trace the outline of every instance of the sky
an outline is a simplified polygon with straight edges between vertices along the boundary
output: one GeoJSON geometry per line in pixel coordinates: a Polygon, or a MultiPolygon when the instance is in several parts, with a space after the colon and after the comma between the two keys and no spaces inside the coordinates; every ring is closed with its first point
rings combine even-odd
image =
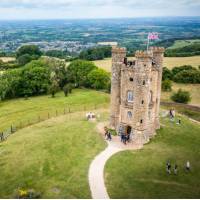
{"type": "Polygon", "coordinates": [[[30,19],[66,19],[103,18],[141,17],[169,16],[200,16],[200,0],[0,0],[0,20],[14,19],[15,20],[21,19],[25,20],[30,19]]]}

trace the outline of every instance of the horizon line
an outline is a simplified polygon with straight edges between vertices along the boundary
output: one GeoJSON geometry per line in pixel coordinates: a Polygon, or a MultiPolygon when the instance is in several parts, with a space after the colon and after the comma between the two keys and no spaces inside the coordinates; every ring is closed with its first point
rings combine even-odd
{"type": "Polygon", "coordinates": [[[16,19],[0,19],[0,21],[41,21],[56,20],[54,21],[59,20],[105,20],[122,19],[139,19],[156,18],[200,18],[200,15],[189,16],[185,15],[181,16],[180,15],[174,16],[176,15],[172,15],[170,16],[141,16],[125,17],[108,17],[102,18],[104,17],[100,18],[96,17],[92,18],[30,18],[26,19],[22,18],[16,19]]]}

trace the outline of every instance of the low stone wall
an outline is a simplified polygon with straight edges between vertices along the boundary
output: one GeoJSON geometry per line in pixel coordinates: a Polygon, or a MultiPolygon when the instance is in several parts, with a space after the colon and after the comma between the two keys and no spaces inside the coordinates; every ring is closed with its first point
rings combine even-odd
{"type": "Polygon", "coordinates": [[[186,104],[179,103],[169,102],[161,102],[161,105],[164,106],[181,107],[194,111],[196,111],[200,112],[200,107],[186,104]]]}

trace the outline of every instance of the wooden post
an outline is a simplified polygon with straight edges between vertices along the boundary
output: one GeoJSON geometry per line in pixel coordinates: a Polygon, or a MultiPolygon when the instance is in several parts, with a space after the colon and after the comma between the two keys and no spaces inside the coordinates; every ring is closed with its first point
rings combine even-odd
{"type": "Polygon", "coordinates": [[[71,112],[69,107],[69,114],[71,112]]]}
{"type": "Polygon", "coordinates": [[[40,116],[38,116],[38,120],[40,123],[40,116]]]}
{"type": "Polygon", "coordinates": [[[64,109],[64,116],[66,114],[65,107],[64,109]]]}
{"type": "Polygon", "coordinates": [[[48,111],[48,120],[50,117],[50,115],[48,111]]]}
{"type": "Polygon", "coordinates": [[[58,114],[57,109],[56,111],[56,117],[58,114]]]}
{"type": "Polygon", "coordinates": [[[13,132],[13,128],[11,124],[11,126],[10,130],[12,135],[13,132]]]}

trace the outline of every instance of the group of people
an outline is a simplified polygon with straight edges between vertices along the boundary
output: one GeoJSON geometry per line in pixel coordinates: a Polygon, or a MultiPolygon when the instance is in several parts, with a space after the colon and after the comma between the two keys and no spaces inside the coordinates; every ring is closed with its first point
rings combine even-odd
{"type": "MultiPolygon", "coordinates": [[[[169,174],[173,173],[171,171],[173,170],[175,175],[179,174],[178,173],[178,166],[179,165],[175,164],[173,169],[172,169],[170,161],[168,161],[166,165],[166,170],[168,174],[169,174]]],[[[189,172],[190,170],[190,163],[191,162],[187,161],[185,167],[186,172],[189,172]]]]}
{"type": "Polygon", "coordinates": [[[110,132],[108,128],[106,127],[104,127],[105,135],[105,139],[111,141],[112,139],[111,133],[110,132]]]}
{"type": "Polygon", "coordinates": [[[126,145],[128,141],[129,143],[130,139],[130,134],[125,134],[123,133],[119,136],[121,136],[121,142],[122,142],[126,145]]]}

